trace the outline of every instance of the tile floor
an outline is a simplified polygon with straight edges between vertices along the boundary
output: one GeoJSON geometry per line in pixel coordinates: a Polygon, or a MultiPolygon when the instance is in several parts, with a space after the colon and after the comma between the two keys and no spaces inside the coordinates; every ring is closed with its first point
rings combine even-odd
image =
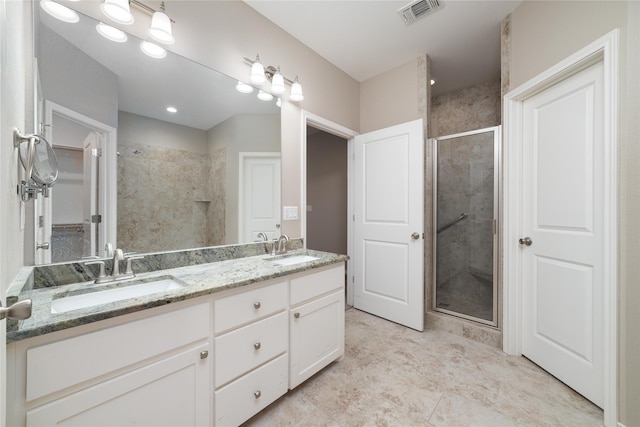
{"type": "Polygon", "coordinates": [[[445,332],[430,330],[420,333],[354,309],[346,311],[346,349],[344,358],[328,367],[248,421],[245,426],[476,426],[561,426],[565,427],[602,426],[604,412],[523,357],[508,356],[498,349],[445,332]]]}

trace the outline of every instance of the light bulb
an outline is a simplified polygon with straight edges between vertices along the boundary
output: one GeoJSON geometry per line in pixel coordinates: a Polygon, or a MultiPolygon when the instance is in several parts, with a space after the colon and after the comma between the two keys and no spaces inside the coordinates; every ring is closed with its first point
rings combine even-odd
{"type": "Polygon", "coordinates": [[[285,92],[284,79],[282,75],[281,75],[279,67],[278,68],[278,69],[272,78],[271,91],[272,93],[277,94],[281,94],[285,92]]]}
{"type": "Polygon", "coordinates": [[[297,75],[294,82],[292,85],[291,89],[290,100],[293,101],[299,102],[304,100],[304,98],[301,85],[298,80],[298,76],[297,75]]]}
{"type": "Polygon", "coordinates": [[[153,13],[152,19],[151,26],[148,31],[149,36],[155,40],[162,43],[167,44],[171,44],[175,43],[175,39],[172,34],[171,22],[169,17],[165,13],[161,11],[157,11],[153,13]]]}
{"type": "Polygon", "coordinates": [[[64,22],[71,23],[75,23],[79,22],[79,15],[73,10],[67,7],[50,0],[41,0],[40,3],[41,8],[50,15],[64,22]]]}
{"type": "Polygon", "coordinates": [[[108,17],[114,21],[121,24],[128,25],[134,23],[134,18],[130,11],[129,0],[104,0],[100,7],[103,13],[108,17]]]}

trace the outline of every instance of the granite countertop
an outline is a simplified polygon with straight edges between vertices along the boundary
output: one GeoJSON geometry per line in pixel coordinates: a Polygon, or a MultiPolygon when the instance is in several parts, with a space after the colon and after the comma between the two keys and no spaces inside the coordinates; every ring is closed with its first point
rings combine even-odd
{"type": "Polygon", "coordinates": [[[246,257],[141,273],[131,280],[97,285],[92,281],[33,288],[33,267],[26,268],[15,281],[25,284],[16,292],[17,300],[32,299],[32,316],[28,319],[20,321],[13,321],[7,324],[7,343],[13,342],[135,312],[252,284],[258,282],[285,276],[332,264],[347,261],[347,256],[312,250],[301,249],[287,252],[287,256],[308,255],[319,258],[317,260],[285,266],[275,264],[271,255],[262,255],[246,257]],[[186,285],[179,289],[165,291],[149,295],[56,314],[51,314],[51,302],[57,298],[125,286],[132,281],[138,282],[149,281],[167,276],[174,278],[186,285]]]}

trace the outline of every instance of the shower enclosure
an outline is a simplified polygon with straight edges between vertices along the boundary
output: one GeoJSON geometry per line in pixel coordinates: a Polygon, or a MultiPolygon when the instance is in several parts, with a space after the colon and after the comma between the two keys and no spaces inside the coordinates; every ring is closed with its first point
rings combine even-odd
{"type": "Polygon", "coordinates": [[[447,313],[497,327],[498,311],[497,296],[497,242],[498,188],[500,149],[500,126],[436,138],[433,140],[434,176],[434,228],[435,232],[434,247],[435,261],[433,306],[434,310],[447,313]]]}

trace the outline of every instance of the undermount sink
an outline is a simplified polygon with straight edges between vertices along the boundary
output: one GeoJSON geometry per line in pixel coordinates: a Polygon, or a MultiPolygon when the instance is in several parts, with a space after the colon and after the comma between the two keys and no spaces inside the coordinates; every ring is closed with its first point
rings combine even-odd
{"type": "Polygon", "coordinates": [[[164,276],[151,280],[142,281],[138,280],[129,282],[120,283],[118,287],[101,290],[93,290],[82,294],[63,296],[53,299],[51,306],[51,314],[58,314],[70,311],[93,307],[113,302],[146,296],[157,293],[185,288],[186,284],[170,276],[164,276]]]}
{"type": "Polygon", "coordinates": [[[308,255],[291,255],[293,256],[288,256],[281,258],[269,260],[278,265],[284,266],[288,266],[297,264],[302,263],[314,261],[320,258],[308,255]]]}

